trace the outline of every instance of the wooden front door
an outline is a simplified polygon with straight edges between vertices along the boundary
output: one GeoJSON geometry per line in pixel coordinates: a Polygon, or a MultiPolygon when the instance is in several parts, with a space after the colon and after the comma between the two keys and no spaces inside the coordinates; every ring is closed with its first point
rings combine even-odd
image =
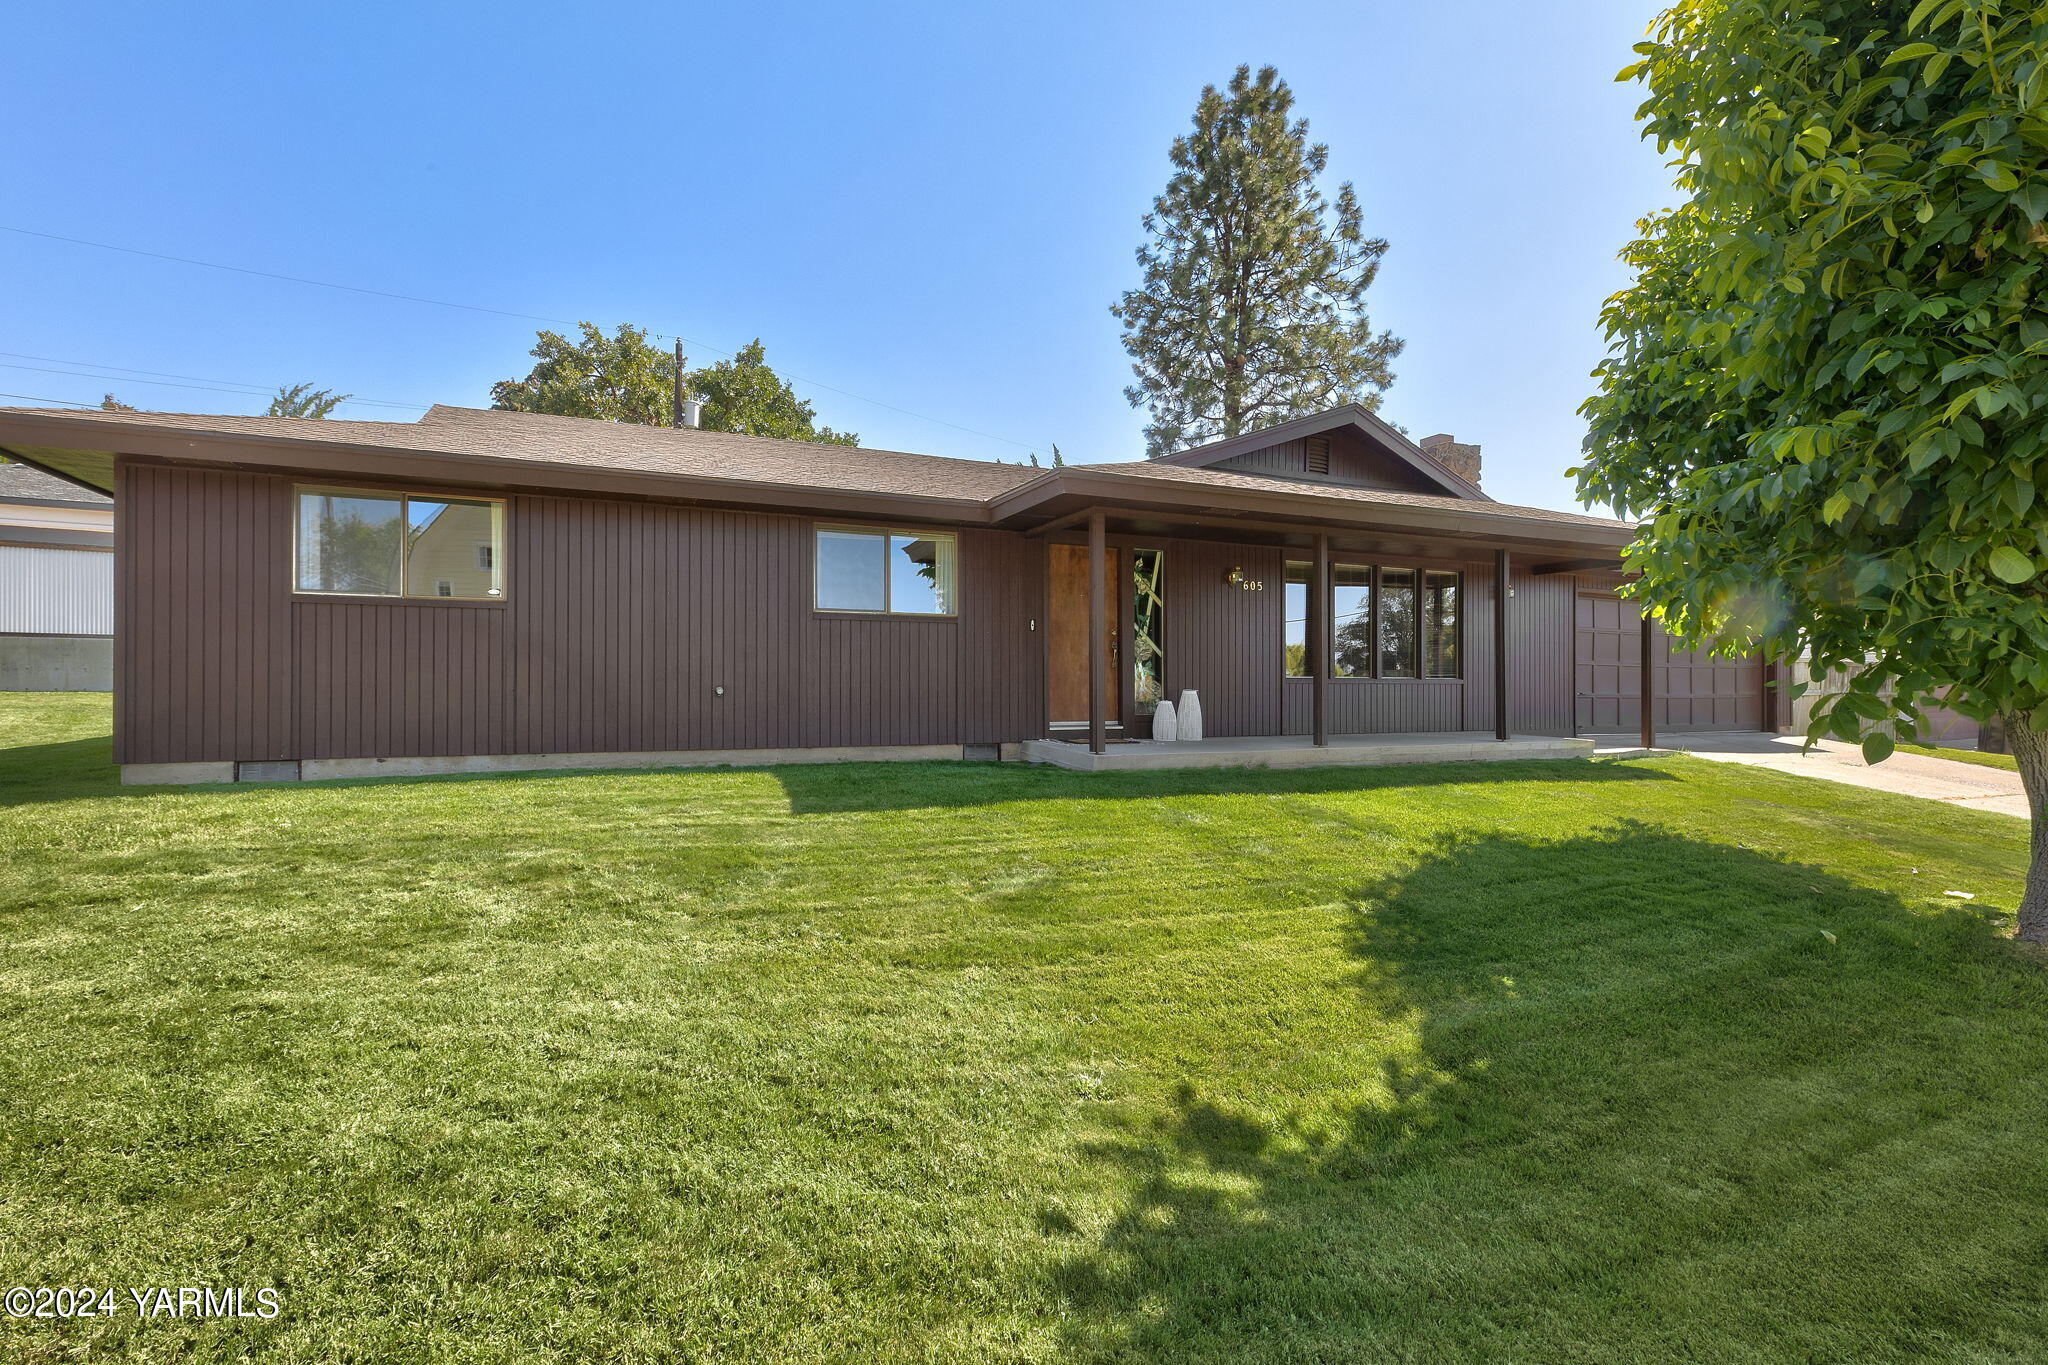
{"type": "MultiPolygon", "coordinates": [[[[1054,725],[1088,722],[1088,552],[1085,546],[1057,544],[1047,546],[1050,560],[1047,651],[1048,719],[1054,725]]],[[[1118,604],[1123,552],[1111,547],[1106,553],[1105,580],[1105,621],[1104,710],[1106,723],[1117,723],[1121,715],[1117,683],[1118,604]]]]}

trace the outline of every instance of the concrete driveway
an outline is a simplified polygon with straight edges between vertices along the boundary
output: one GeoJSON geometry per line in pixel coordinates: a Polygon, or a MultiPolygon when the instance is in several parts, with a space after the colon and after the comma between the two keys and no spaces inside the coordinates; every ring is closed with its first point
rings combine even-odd
{"type": "MultiPolygon", "coordinates": [[[[2017,772],[1901,752],[1877,766],[1865,764],[1859,746],[1825,739],[1810,752],[1802,753],[1803,739],[1752,732],[1724,732],[1659,735],[1660,747],[1685,751],[1703,759],[1744,764],[2027,818],[2031,813],[2017,772]]],[[[1602,753],[1642,752],[1639,746],[1602,738],[1602,753]]]]}

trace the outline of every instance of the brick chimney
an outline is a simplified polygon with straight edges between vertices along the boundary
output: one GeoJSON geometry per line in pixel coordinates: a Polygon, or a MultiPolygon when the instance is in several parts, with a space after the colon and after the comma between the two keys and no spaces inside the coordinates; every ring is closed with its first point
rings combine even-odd
{"type": "Polygon", "coordinates": [[[1423,438],[1419,444],[1422,450],[1454,473],[1475,485],[1481,481],[1481,447],[1475,444],[1460,444],[1449,434],[1436,434],[1423,438]]]}

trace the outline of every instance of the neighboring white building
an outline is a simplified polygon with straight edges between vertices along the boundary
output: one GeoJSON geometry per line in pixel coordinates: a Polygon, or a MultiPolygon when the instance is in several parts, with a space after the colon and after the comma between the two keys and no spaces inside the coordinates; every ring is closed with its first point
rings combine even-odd
{"type": "Polygon", "coordinates": [[[0,461],[0,691],[111,690],[113,617],[113,500],[20,463],[0,461]]]}

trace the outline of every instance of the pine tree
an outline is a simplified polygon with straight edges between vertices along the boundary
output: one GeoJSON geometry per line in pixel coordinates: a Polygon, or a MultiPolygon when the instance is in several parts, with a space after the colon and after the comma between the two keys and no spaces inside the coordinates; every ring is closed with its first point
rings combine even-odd
{"type": "Polygon", "coordinates": [[[1328,164],[1327,146],[1309,143],[1306,120],[1290,120],[1293,93],[1273,68],[1238,67],[1226,91],[1204,87],[1189,134],[1176,140],[1170,152],[1175,173],[1143,221],[1148,240],[1136,254],[1144,282],[1113,306],[1138,382],[1125,391],[1132,407],[1150,406],[1149,455],[1240,434],[1350,401],[1376,409],[1403,343],[1388,332],[1373,333],[1363,303],[1388,243],[1365,235],[1354,188],[1345,182],[1331,204],[1316,183],[1328,164]]]}
{"type": "Polygon", "coordinates": [[[270,402],[266,415],[274,417],[299,417],[321,419],[328,418],[336,407],[354,395],[336,394],[331,390],[315,390],[311,382],[290,386],[280,386],[277,394],[270,402]]]}

